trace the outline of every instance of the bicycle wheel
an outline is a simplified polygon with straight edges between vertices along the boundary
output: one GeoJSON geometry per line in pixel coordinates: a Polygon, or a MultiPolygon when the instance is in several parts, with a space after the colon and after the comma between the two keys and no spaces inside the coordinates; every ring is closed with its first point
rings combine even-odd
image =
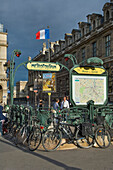
{"type": "Polygon", "coordinates": [[[77,145],[82,148],[87,148],[85,149],[92,147],[92,146],[94,143],[94,141],[93,136],[87,135],[86,136],[84,135],[83,137],[82,132],[79,128],[76,133],[76,135],[77,145]]]}
{"type": "Polygon", "coordinates": [[[111,142],[111,137],[109,131],[107,130],[103,127],[100,127],[96,129],[95,134],[95,140],[99,147],[101,148],[105,148],[109,147],[109,146],[111,142]]]}
{"type": "Polygon", "coordinates": [[[52,129],[48,129],[45,133],[42,140],[42,144],[45,150],[48,151],[53,151],[57,149],[60,145],[62,140],[62,133],[58,128],[57,130],[54,128],[50,128],[52,129]]]}
{"type": "Polygon", "coordinates": [[[14,144],[17,145],[21,143],[22,143],[22,138],[23,132],[25,128],[25,126],[22,127],[16,130],[16,132],[14,138],[14,144]]]}
{"type": "Polygon", "coordinates": [[[28,140],[28,144],[29,150],[33,151],[37,149],[39,146],[41,142],[42,138],[42,134],[40,128],[37,127],[37,128],[32,131],[30,135],[28,140]]]}
{"type": "Polygon", "coordinates": [[[19,141],[19,136],[20,130],[18,130],[15,135],[14,138],[13,142],[14,142],[15,145],[18,145],[19,141]]]}
{"type": "Polygon", "coordinates": [[[17,127],[14,125],[13,125],[10,130],[10,134],[9,132],[10,136],[10,140],[11,139],[14,137],[15,137],[17,127]]]}

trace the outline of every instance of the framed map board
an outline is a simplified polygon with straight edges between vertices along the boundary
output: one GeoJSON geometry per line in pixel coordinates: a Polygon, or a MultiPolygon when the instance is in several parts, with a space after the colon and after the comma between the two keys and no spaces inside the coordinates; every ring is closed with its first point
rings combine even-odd
{"type": "Polygon", "coordinates": [[[89,76],[85,75],[72,75],[72,99],[76,105],[87,105],[87,103],[89,100],[93,100],[95,105],[101,105],[105,104],[105,103],[107,99],[107,77],[105,76],[97,76],[87,75],[89,76]]]}

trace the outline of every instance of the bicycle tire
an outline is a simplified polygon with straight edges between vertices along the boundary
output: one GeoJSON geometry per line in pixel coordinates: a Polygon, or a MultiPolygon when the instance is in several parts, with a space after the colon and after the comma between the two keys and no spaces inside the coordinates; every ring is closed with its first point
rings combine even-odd
{"type": "Polygon", "coordinates": [[[99,147],[105,149],[103,148],[108,148],[110,146],[111,142],[111,136],[108,130],[107,131],[105,127],[98,127],[95,132],[95,140],[97,144],[99,147]]]}
{"type": "Polygon", "coordinates": [[[82,132],[80,129],[77,129],[76,134],[76,139],[77,145],[81,148],[87,149],[93,146],[94,142],[93,136],[87,135],[86,136],[84,135],[83,137],[82,132]]]}
{"type": "Polygon", "coordinates": [[[42,140],[42,134],[40,128],[38,128],[38,127],[34,129],[31,133],[28,140],[28,147],[30,151],[32,151],[36,150],[39,146],[42,140]]]}
{"type": "Polygon", "coordinates": [[[45,150],[48,151],[53,151],[57,150],[57,148],[61,145],[62,137],[62,132],[58,129],[56,130],[55,128],[51,128],[47,130],[44,135],[42,139],[42,144],[45,150]]]}
{"type": "Polygon", "coordinates": [[[23,132],[25,127],[23,126],[17,130],[14,137],[14,144],[17,145],[21,143],[22,141],[21,142],[22,138],[21,140],[22,135],[22,131],[23,132]]]}
{"type": "Polygon", "coordinates": [[[11,140],[14,136],[15,137],[17,127],[14,127],[14,124],[10,130],[10,134],[9,132],[10,138],[11,140]]]}
{"type": "Polygon", "coordinates": [[[19,144],[18,135],[20,130],[15,134],[14,139],[13,141],[16,146],[19,144]]]}

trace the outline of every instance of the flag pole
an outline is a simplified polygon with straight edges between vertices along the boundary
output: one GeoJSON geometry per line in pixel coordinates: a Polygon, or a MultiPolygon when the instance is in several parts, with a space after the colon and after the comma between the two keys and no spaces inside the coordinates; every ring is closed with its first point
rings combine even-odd
{"type": "MultiPolygon", "coordinates": [[[[50,62],[50,54],[49,47],[50,39],[48,39],[48,62],[50,62]]],[[[51,27],[47,26],[48,29],[51,27]]],[[[50,32],[49,33],[50,35],[50,32]]]]}
{"type": "MultiPolygon", "coordinates": [[[[48,62],[50,62],[50,54],[49,47],[50,39],[48,39],[48,62]]],[[[49,110],[51,107],[51,93],[48,93],[49,106],[49,110]]],[[[47,26],[48,29],[51,27],[47,26]]],[[[50,32],[49,33],[50,35],[50,32]]],[[[50,37],[49,36],[49,38],[50,38],[50,37]]]]}

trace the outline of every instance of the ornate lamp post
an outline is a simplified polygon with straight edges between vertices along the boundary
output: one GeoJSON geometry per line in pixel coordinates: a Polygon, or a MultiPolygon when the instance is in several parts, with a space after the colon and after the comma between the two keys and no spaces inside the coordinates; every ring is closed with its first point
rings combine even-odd
{"type": "Polygon", "coordinates": [[[13,105],[13,98],[14,84],[14,64],[15,66],[14,60],[15,56],[19,57],[21,55],[21,51],[19,50],[13,50],[11,57],[10,64],[10,93],[11,101],[11,105],[13,105]]]}
{"type": "Polygon", "coordinates": [[[71,54],[66,54],[64,55],[65,61],[68,61],[70,58],[73,63],[73,65],[76,65],[77,64],[77,60],[75,56],[71,54]]]}

